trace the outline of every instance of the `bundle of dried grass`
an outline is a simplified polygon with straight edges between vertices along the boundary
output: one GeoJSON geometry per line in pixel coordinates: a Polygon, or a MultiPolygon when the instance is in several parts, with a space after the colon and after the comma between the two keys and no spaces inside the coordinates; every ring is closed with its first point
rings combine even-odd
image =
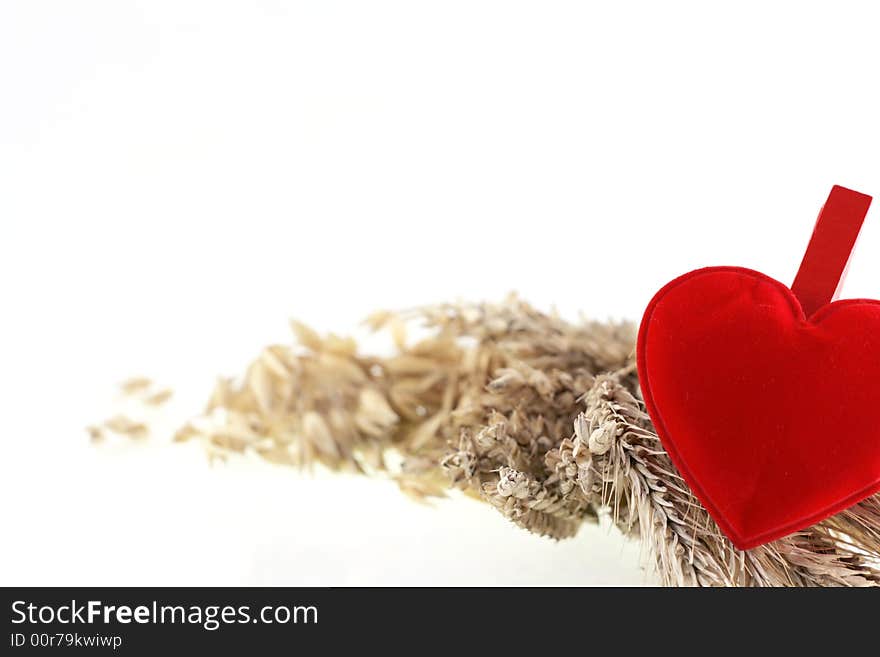
{"type": "Polygon", "coordinates": [[[319,336],[300,323],[293,324],[299,345],[267,347],[239,382],[220,380],[202,417],[179,430],[177,440],[202,438],[213,455],[252,451],[275,463],[297,466],[318,462],[331,468],[391,475],[406,493],[420,499],[442,495],[453,486],[485,501],[526,530],[558,539],[573,536],[583,522],[594,522],[606,512],[624,533],[640,537],[650,565],[666,585],[819,586],[872,586],[880,584],[880,496],[874,496],[811,528],[745,553],[735,549],[692,495],[664,451],[643,408],[633,361],[634,328],[627,324],[584,322],[574,325],[511,298],[499,305],[439,306],[396,314],[381,313],[368,320],[371,328],[391,332],[397,353],[386,358],[358,354],[354,340],[319,336]],[[405,328],[414,321],[430,328],[430,337],[409,344],[405,328]]]}

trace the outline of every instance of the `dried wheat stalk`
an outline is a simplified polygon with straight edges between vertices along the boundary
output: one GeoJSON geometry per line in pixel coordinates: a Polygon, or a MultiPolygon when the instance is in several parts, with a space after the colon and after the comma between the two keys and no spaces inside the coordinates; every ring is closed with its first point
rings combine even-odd
{"type": "Polygon", "coordinates": [[[437,306],[397,314],[381,313],[368,320],[373,329],[389,331],[396,343],[396,354],[386,358],[358,354],[354,340],[319,336],[300,323],[293,324],[299,345],[267,347],[239,382],[220,380],[202,417],[180,429],[176,439],[202,438],[213,455],[252,451],[272,462],[297,466],[319,463],[335,469],[388,473],[406,493],[417,498],[441,496],[452,486],[482,499],[527,530],[558,539],[574,536],[581,524],[607,512],[623,533],[641,537],[644,554],[665,585],[822,586],[872,586],[880,584],[880,497],[874,496],[811,528],[748,552],[739,552],[724,537],[673,467],[642,407],[633,361],[633,326],[626,324],[583,322],[575,325],[512,298],[499,305],[437,306]],[[416,321],[433,330],[429,338],[409,344],[404,327],[416,321]],[[390,467],[391,456],[400,456],[400,466],[390,467]]]}

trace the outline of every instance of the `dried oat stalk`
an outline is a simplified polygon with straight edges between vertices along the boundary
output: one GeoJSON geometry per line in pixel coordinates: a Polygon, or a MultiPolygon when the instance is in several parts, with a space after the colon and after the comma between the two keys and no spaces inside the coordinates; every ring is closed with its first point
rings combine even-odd
{"type": "Polygon", "coordinates": [[[513,297],[498,305],[447,305],[373,316],[368,322],[373,329],[390,332],[397,348],[390,358],[360,355],[353,340],[316,334],[300,323],[293,325],[299,344],[266,347],[240,381],[220,380],[202,416],[179,430],[177,440],[201,438],[214,456],[251,451],[274,463],[297,466],[320,463],[331,468],[390,475],[406,493],[420,500],[457,488],[485,501],[526,530],[558,539],[574,536],[581,524],[607,514],[625,534],[639,537],[649,565],[666,585],[806,586],[872,586],[880,584],[880,496],[872,497],[804,531],[747,552],[738,551],[726,539],[675,470],[644,411],[633,364],[633,327],[628,324],[585,322],[575,324],[539,312],[513,297]],[[408,342],[405,328],[414,322],[430,329],[428,338],[408,342]]]}

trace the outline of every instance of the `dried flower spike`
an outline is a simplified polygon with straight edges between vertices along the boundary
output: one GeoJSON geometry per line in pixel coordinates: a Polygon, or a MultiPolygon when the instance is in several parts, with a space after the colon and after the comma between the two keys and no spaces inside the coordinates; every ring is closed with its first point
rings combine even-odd
{"type": "Polygon", "coordinates": [[[442,495],[452,487],[484,500],[522,528],[557,539],[573,536],[581,525],[606,514],[624,533],[641,539],[648,562],[664,584],[714,586],[877,586],[880,582],[880,499],[876,495],[804,531],[747,552],[740,552],[725,538],[675,470],[644,411],[633,361],[633,327],[628,323],[567,322],[512,297],[500,304],[443,305],[396,313],[377,313],[368,320],[371,328],[390,332],[397,350],[387,358],[359,355],[353,341],[332,336],[322,337],[301,323],[291,324],[300,344],[268,346],[239,381],[220,380],[202,418],[178,431],[177,441],[200,436],[212,455],[250,451],[274,463],[297,466],[319,463],[331,468],[360,472],[384,472],[395,479],[404,493],[420,499],[442,495]],[[404,327],[414,321],[429,329],[429,337],[410,342],[404,327]]]}

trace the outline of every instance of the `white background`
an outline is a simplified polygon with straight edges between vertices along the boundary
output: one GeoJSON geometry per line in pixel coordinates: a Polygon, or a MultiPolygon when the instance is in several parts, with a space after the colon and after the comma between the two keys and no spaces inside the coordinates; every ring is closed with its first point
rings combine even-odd
{"type": "MultiPolygon", "coordinates": [[[[751,2],[718,3],[456,2],[51,2],[7,0],[0,5],[0,401],[0,441],[0,584],[650,584],[638,566],[638,550],[613,532],[587,528],[573,541],[558,544],[518,531],[488,507],[460,499],[425,508],[406,500],[389,482],[317,474],[312,477],[251,461],[210,468],[197,445],[171,446],[160,435],[147,447],[90,447],[82,427],[107,415],[116,381],[143,372],[173,385],[179,392],[172,410],[183,417],[199,408],[217,374],[235,374],[269,341],[287,340],[287,318],[300,317],[322,330],[347,331],[371,311],[454,299],[495,300],[514,289],[541,308],[636,319],[658,286],[698,265],[739,264],[791,281],[818,210],[833,183],[880,195],[880,17],[869,3],[751,2]]],[[[843,295],[880,297],[880,217],[875,208],[866,223],[843,295]]]]}

